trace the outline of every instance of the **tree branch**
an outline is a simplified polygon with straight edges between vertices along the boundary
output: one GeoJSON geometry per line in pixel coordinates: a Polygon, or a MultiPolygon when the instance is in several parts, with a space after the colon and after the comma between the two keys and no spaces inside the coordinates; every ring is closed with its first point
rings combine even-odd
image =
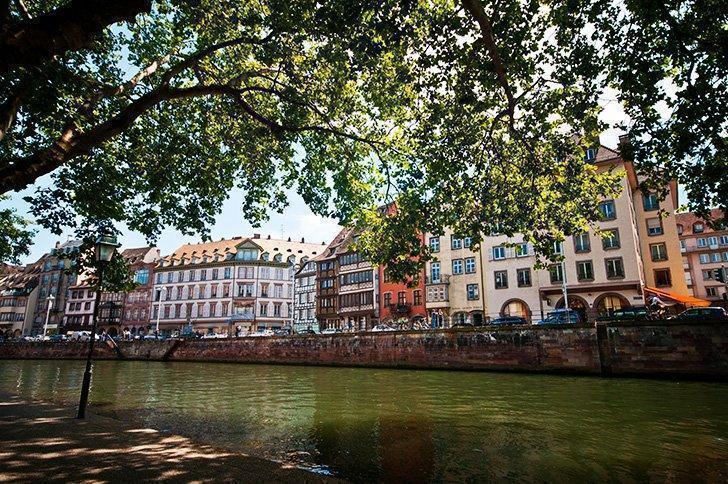
{"type": "Polygon", "coordinates": [[[57,55],[62,55],[67,52],[81,49],[87,46],[111,24],[124,21],[131,21],[140,13],[150,12],[152,0],[73,0],[66,6],[60,7],[46,14],[11,24],[0,34],[0,75],[17,66],[37,66],[57,55]]]}
{"type": "Polygon", "coordinates": [[[12,126],[16,118],[17,112],[28,89],[28,83],[21,81],[21,83],[16,90],[0,107],[0,141],[4,138],[12,126]]]}
{"type": "Polygon", "coordinates": [[[511,127],[513,125],[516,102],[506,72],[505,67],[499,54],[495,39],[492,31],[492,27],[489,19],[480,0],[461,0],[463,6],[477,22],[480,28],[482,39],[485,45],[494,67],[499,83],[503,89],[508,103],[507,110],[510,120],[511,127]]]}

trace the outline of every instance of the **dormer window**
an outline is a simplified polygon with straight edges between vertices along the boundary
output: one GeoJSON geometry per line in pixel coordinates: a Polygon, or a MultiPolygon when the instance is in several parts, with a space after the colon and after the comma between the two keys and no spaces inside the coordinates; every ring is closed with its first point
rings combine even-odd
{"type": "Polygon", "coordinates": [[[695,222],[697,223],[693,224],[693,232],[696,233],[703,233],[704,231],[704,224],[699,222],[695,222]]]}
{"type": "Polygon", "coordinates": [[[258,250],[254,249],[239,249],[235,257],[239,260],[244,260],[248,261],[253,260],[257,260],[258,256],[258,250]]]}
{"type": "Polygon", "coordinates": [[[282,255],[280,254],[276,254],[274,257],[274,261],[277,262],[281,262],[282,260],[282,255]]]}
{"type": "Polygon", "coordinates": [[[265,261],[269,261],[269,259],[270,257],[268,252],[263,252],[261,256],[262,260],[265,261]]]}
{"type": "Polygon", "coordinates": [[[593,148],[590,148],[586,150],[585,156],[585,160],[588,161],[592,161],[596,159],[597,150],[593,148]]]}
{"type": "Polygon", "coordinates": [[[290,264],[295,264],[296,260],[296,257],[293,255],[292,255],[287,258],[289,259],[287,259],[290,264]]]}

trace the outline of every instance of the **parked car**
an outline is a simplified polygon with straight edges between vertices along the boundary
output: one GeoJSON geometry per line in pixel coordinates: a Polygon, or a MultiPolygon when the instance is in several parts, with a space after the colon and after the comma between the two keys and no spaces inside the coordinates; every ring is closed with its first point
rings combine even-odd
{"type": "Polygon", "coordinates": [[[66,341],[66,336],[62,334],[55,334],[48,337],[46,338],[50,341],[57,342],[62,341],[66,341]]]}
{"type": "Polygon", "coordinates": [[[227,335],[219,333],[208,333],[204,335],[201,337],[204,339],[223,339],[227,338],[227,335]]]}
{"type": "Polygon", "coordinates": [[[380,324],[375,326],[370,330],[373,332],[383,332],[396,331],[396,329],[386,325],[384,325],[380,324]]]}
{"type": "Polygon", "coordinates": [[[315,330],[314,330],[310,328],[306,328],[308,329],[304,329],[298,332],[300,334],[316,334],[315,330]]]}
{"type": "Polygon", "coordinates": [[[466,322],[460,322],[456,323],[451,327],[454,328],[473,328],[474,326],[475,325],[471,322],[470,322],[464,321],[466,322]]]}
{"type": "Polygon", "coordinates": [[[264,329],[266,330],[259,330],[248,335],[248,336],[253,337],[265,337],[274,336],[275,334],[272,330],[268,329],[264,329]]]}
{"type": "Polygon", "coordinates": [[[634,307],[623,308],[614,310],[612,314],[598,317],[596,321],[645,321],[651,318],[648,309],[644,306],[632,306],[634,307]]]}
{"type": "Polygon", "coordinates": [[[274,330],[274,335],[279,336],[289,336],[291,333],[292,332],[288,329],[278,329],[274,330]]]}
{"type": "Polygon", "coordinates": [[[342,330],[339,328],[327,328],[323,330],[322,329],[321,334],[329,334],[327,335],[333,334],[342,333],[342,330]]]}
{"type": "Polygon", "coordinates": [[[491,320],[490,325],[521,325],[528,324],[528,322],[525,318],[517,316],[504,316],[491,320]]]}
{"type": "Polygon", "coordinates": [[[554,311],[548,315],[545,319],[541,320],[536,324],[540,325],[567,324],[579,324],[584,323],[581,316],[577,311],[563,309],[559,309],[554,311]]]}
{"type": "Polygon", "coordinates": [[[670,319],[683,320],[695,320],[718,321],[723,321],[728,320],[728,315],[722,307],[695,307],[686,310],[670,319]]]}

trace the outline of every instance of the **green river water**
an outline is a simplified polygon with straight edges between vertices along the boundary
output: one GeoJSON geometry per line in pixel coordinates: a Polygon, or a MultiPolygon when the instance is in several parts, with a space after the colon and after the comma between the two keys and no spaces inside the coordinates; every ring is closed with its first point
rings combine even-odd
{"type": "MultiPolygon", "coordinates": [[[[90,401],[92,411],[190,437],[203,441],[358,481],[484,481],[493,480],[574,482],[597,481],[694,481],[725,482],[728,477],[728,384],[514,374],[223,364],[102,361],[95,364],[90,401]]],[[[0,390],[27,397],[75,405],[83,372],[83,361],[0,361],[0,390]]]]}

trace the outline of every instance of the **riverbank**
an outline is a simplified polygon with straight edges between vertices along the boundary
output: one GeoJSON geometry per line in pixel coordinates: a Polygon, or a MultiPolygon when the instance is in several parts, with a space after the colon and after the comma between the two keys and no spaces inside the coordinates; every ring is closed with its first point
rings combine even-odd
{"type": "Polygon", "coordinates": [[[58,406],[46,403],[30,402],[6,393],[0,393],[0,482],[142,482],[146,481],[185,482],[335,482],[332,478],[240,453],[198,443],[181,436],[165,433],[90,413],[85,421],[74,419],[75,408],[58,406]]]}
{"type": "MultiPolygon", "coordinates": [[[[259,364],[280,364],[390,368],[475,370],[588,375],[728,380],[728,324],[722,322],[670,321],[640,323],[608,322],[594,326],[586,325],[490,327],[371,333],[348,333],[329,335],[305,335],[219,339],[150,341],[121,341],[117,347],[99,343],[94,358],[157,361],[217,362],[259,364]]],[[[11,341],[0,344],[0,359],[78,359],[86,357],[86,343],[17,342],[11,341]]]]}

